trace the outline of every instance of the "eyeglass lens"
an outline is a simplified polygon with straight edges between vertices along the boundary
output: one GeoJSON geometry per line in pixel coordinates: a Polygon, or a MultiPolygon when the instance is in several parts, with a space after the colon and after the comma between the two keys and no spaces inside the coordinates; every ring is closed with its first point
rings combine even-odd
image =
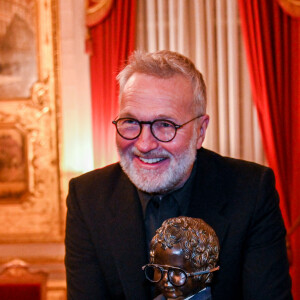
{"type": "Polygon", "coordinates": [[[173,268],[169,268],[168,270],[162,269],[161,267],[155,266],[148,266],[145,268],[145,272],[146,278],[152,282],[159,282],[163,277],[164,271],[168,271],[168,279],[170,283],[176,286],[181,286],[185,284],[186,280],[186,275],[182,270],[173,268]]]}
{"type": "MultiPolygon", "coordinates": [[[[176,129],[174,125],[170,122],[166,120],[156,120],[150,125],[152,134],[159,140],[162,141],[169,141],[173,139],[176,133],[176,129]]],[[[117,122],[117,129],[119,133],[123,138],[128,139],[134,139],[139,136],[140,133],[142,129],[142,125],[137,120],[131,119],[119,119],[117,122]]]]}

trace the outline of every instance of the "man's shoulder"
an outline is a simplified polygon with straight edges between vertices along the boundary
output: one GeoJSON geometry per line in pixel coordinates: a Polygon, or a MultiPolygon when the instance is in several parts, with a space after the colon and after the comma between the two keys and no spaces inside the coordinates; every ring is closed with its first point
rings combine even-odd
{"type": "Polygon", "coordinates": [[[223,156],[217,153],[207,149],[202,148],[198,151],[197,160],[199,163],[199,167],[206,167],[210,169],[215,168],[223,170],[224,172],[228,171],[232,172],[236,171],[238,173],[242,173],[246,171],[248,172],[259,173],[268,171],[272,170],[270,168],[263,165],[257,163],[225,156],[223,156]]]}
{"type": "Polygon", "coordinates": [[[85,189],[101,188],[105,187],[109,189],[119,178],[124,178],[122,177],[126,176],[123,172],[118,162],[113,164],[109,165],[102,168],[96,169],[89,172],[83,174],[70,180],[70,183],[79,186],[87,188],[85,189]]]}
{"type": "Polygon", "coordinates": [[[121,172],[122,172],[122,170],[119,163],[117,162],[118,163],[114,163],[101,168],[98,168],[80,175],[77,177],[76,178],[80,180],[84,180],[85,178],[89,178],[89,179],[96,176],[96,177],[101,176],[99,177],[103,176],[105,177],[111,175],[121,172]]]}
{"type": "Polygon", "coordinates": [[[225,187],[230,188],[233,186],[243,185],[243,188],[249,187],[249,189],[256,188],[263,182],[267,182],[272,185],[275,181],[274,172],[270,168],[253,162],[222,156],[209,150],[201,148],[198,152],[197,159],[197,172],[199,180],[212,183],[218,183],[219,186],[223,185],[225,187]]]}

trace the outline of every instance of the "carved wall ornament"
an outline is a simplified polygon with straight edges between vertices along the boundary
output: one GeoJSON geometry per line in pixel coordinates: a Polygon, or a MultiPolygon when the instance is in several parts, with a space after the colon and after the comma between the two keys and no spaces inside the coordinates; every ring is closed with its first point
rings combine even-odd
{"type": "Polygon", "coordinates": [[[300,0],[277,0],[277,1],[281,7],[282,7],[284,11],[293,17],[300,17],[300,0]]]}
{"type": "MultiPolygon", "coordinates": [[[[59,69],[58,36],[58,15],[57,0],[27,0],[28,8],[34,8],[34,15],[35,19],[31,21],[25,9],[20,11],[19,6],[24,6],[23,0],[6,1],[0,0],[1,17],[13,13],[10,20],[27,20],[28,27],[33,41],[35,58],[28,61],[34,64],[27,67],[37,69],[37,77],[28,88],[28,96],[12,97],[14,92],[9,93],[10,97],[0,97],[0,222],[6,226],[0,226],[0,243],[45,242],[63,241],[64,221],[63,202],[61,198],[60,181],[59,156],[60,113],[58,88],[59,84],[59,77],[57,73],[59,69]]],[[[0,44],[8,39],[7,33],[10,29],[8,25],[0,34],[0,44]]],[[[23,38],[16,34],[14,39],[23,38]]],[[[19,46],[17,55],[22,54],[19,46]]],[[[24,44],[29,41],[23,39],[24,44]]],[[[17,40],[17,44],[22,42],[17,40]]]]}
{"type": "Polygon", "coordinates": [[[114,0],[86,0],[86,23],[88,27],[90,27],[95,25],[102,21],[107,16],[111,9],[113,4],[114,0]]]}

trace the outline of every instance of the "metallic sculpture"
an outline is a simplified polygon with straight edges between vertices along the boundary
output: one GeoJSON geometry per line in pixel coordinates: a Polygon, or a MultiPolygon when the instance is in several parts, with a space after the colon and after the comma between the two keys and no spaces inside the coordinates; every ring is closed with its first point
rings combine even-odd
{"type": "Polygon", "coordinates": [[[157,231],[151,242],[150,249],[150,263],[143,267],[147,279],[154,283],[159,292],[165,297],[169,299],[175,298],[182,299],[199,293],[208,287],[212,280],[213,272],[219,269],[217,265],[219,254],[219,242],[215,232],[210,226],[201,219],[185,217],[167,219],[157,231]]]}

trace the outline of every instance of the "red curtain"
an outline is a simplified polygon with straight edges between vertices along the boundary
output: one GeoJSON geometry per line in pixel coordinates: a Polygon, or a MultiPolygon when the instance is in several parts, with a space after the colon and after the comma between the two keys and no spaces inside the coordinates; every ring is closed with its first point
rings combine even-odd
{"type": "Polygon", "coordinates": [[[136,10],[136,0],[115,0],[111,10],[106,18],[98,24],[90,28],[91,48],[92,53],[90,59],[91,80],[92,102],[93,141],[94,145],[94,161],[95,167],[101,167],[118,160],[114,144],[115,134],[115,128],[111,122],[118,115],[118,86],[115,78],[124,63],[129,56],[130,52],[134,50],[136,10]]]}
{"type": "MultiPolygon", "coordinates": [[[[242,31],[245,43],[252,87],[253,97],[257,110],[265,152],[270,166],[275,172],[277,189],[280,195],[280,204],[287,229],[295,223],[300,214],[300,63],[299,59],[300,49],[300,19],[294,18],[286,14],[280,7],[275,0],[239,0],[239,6],[241,18],[242,31]]],[[[293,284],[293,294],[295,299],[300,299],[300,227],[291,236],[291,248],[292,252],[291,269],[293,284]]]]}

